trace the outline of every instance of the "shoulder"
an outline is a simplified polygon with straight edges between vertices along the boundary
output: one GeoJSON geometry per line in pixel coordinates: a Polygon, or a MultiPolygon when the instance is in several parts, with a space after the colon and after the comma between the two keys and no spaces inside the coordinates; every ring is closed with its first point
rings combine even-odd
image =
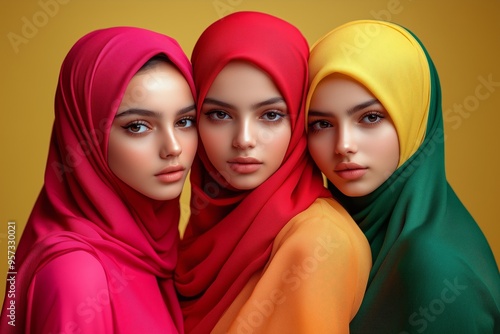
{"type": "Polygon", "coordinates": [[[112,314],[108,284],[103,266],[96,257],[85,251],[77,250],[58,256],[47,263],[35,274],[28,291],[29,325],[38,332],[84,332],[113,332],[112,314]]]}
{"type": "Polygon", "coordinates": [[[286,243],[291,244],[300,249],[314,247],[323,247],[330,253],[349,253],[371,258],[369,244],[366,238],[355,222],[340,204],[331,199],[317,199],[311,206],[290,220],[277,237],[276,241],[281,244],[286,243]]]}
{"type": "Polygon", "coordinates": [[[473,254],[469,252],[466,239],[462,244],[454,243],[445,238],[440,238],[430,233],[421,233],[417,231],[404,239],[400,247],[401,251],[397,256],[395,264],[398,268],[402,279],[408,282],[414,282],[416,277],[426,289],[421,290],[428,292],[428,299],[454,285],[456,291],[460,291],[460,295],[469,297],[462,298],[463,301],[481,298],[484,305],[489,297],[496,299],[495,303],[500,307],[500,277],[496,263],[488,257],[480,254],[473,254]]]}
{"type": "Polygon", "coordinates": [[[407,271],[418,272],[429,272],[429,274],[435,273],[440,275],[447,272],[453,272],[460,268],[465,268],[466,264],[463,259],[468,257],[464,252],[463,247],[445,238],[441,238],[431,231],[423,229],[413,231],[401,239],[399,248],[401,251],[396,254],[396,260],[401,266],[406,267],[407,271]]]}
{"type": "Polygon", "coordinates": [[[37,286],[45,287],[45,292],[58,290],[59,291],[70,291],[74,293],[84,294],[90,291],[94,292],[98,289],[106,287],[107,283],[106,277],[103,266],[96,257],[89,253],[84,251],[73,251],[57,257],[51,260],[36,273],[34,280],[37,286]]]}
{"type": "Polygon", "coordinates": [[[348,234],[362,235],[362,233],[358,226],[352,218],[342,206],[336,201],[330,198],[327,199],[323,198],[319,198],[305,210],[293,218],[289,223],[295,226],[303,228],[308,228],[315,227],[335,231],[339,233],[348,234]]]}
{"type": "Polygon", "coordinates": [[[357,225],[341,206],[330,200],[317,199],[309,208],[293,218],[287,224],[276,237],[273,249],[272,256],[277,255],[287,263],[301,265],[305,262],[313,261],[324,266],[342,268],[346,274],[356,272],[358,276],[367,277],[371,266],[371,251],[368,241],[357,225]]]}
{"type": "Polygon", "coordinates": [[[403,240],[399,247],[400,251],[392,255],[393,267],[397,267],[397,278],[401,281],[399,296],[409,304],[408,308],[414,311],[410,319],[415,323],[425,324],[429,329],[446,328],[451,332],[465,332],[469,333],[490,332],[494,325],[500,318],[500,277],[497,266],[481,256],[471,257],[467,250],[467,240],[463,240],[463,245],[457,244],[430,232],[416,230],[403,240]],[[458,320],[450,321],[450,316],[438,316],[444,312],[458,320]]]}
{"type": "Polygon", "coordinates": [[[309,315],[313,309],[319,322],[331,325],[331,315],[335,314],[338,326],[347,328],[349,322],[358,309],[365,291],[368,278],[371,267],[371,252],[368,242],[361,231],[350,217],[342,212],[342,207],[336,207],[335,203],[324,199],[318,199],[306,210],[289,221],[276,237],[266,274],[276,282],[276,291],[286,291],[286,297],[293,306],[294,311],[309,315]],[[311,309],[310,305],[316,305],[316,308],[311,309]]]}

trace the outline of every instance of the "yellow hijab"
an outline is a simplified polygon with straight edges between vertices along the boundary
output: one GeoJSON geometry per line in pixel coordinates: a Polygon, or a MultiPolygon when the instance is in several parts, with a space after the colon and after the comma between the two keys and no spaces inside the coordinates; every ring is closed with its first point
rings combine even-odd
{"type": "Polygon", "coordinates": [[[394,123],[398,134],[400,146],[400,166],[418,149],[424,138],[427,122],[430,97],[430,77],[429,68],[425,54],[417,40],[406,30],[398,25],[387,22],[370,20],[360,20],[347,23],[333,30],[315,43],[312,48],[309,63],[309,78],[310,86],[306,104],[306,111],[309,110],[310,100],[318,84],[326,77],[334,73],[339,73],[349,76],[365,86],[382,104],[390,115],[394,123]],[[405,77],[414,78],[412,87],[399,84],[408,81],[405,77]],[[391,73],[387,73],[387,66],[379,66],[380,62],[392,64],[391,73]],[[409,69],[407,65],[409,58],[414,59],[413,63],[418,65],[409,69]]]}

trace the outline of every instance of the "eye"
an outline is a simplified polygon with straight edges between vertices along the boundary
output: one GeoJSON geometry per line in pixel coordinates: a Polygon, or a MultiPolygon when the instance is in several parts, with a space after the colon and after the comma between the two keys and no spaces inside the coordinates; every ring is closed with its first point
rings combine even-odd
{"type": "Polygon", "coordinates": [[[189,128],[194,126],[195,125],[195,121],[194,117],[190,116],[188,117],[186,117],[179,120],[176,124],[177,127],[185,128],[189,128]]]}
{"type": "Polygon", "coordinates": [[[145,122],[141,121],[135,121],[123,126],[124,129],[133,134],[141,134],[151,129],[145,122]]]}
{"type": "Polygon", "coordinates": [[[379,122],[383,119],[384,119],[384,115],[378,112],[370,112],[368,113],[363,115],[361,119],[361,123],[374,124],[378,123],[379,122]]]}
{"type": "Polygon", "coordinates": [[[309,128],[314,132],[315,132],[328,128],[332,127],[332,124],[327,121],[323,120],[316,120],[318,121],[313,121],[309,123],[309,128]]]}
{"type": "Polygon", "coordinates": [[[214,120],[218,120],[216,121],[230,119],[231,117],[225,112],[221,110],[213,110],[205,113],[205,114],[209,119],[214,120]]]}
{"type": "Polygon", "coordinates": [[[282,120],[285,116],[286,118],[286,114],[276,111],[266,111],[262,116],[263,119],[267,121],[274,122],[275,122],[282,120]]]}

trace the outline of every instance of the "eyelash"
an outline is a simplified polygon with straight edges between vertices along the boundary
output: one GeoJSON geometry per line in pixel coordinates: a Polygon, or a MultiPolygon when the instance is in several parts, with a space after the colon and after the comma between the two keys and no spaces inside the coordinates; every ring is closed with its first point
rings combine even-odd
{"type": "Polygon", "coordinates": [[[285,113],[281,112],[277,110],[269,110],[271,111],[266,111],[262,116],[262,117],[269,116],[269,114],[273,114],[278,117],[279,117],[278,119],[270,120],[268,119],[267,121],[277,124],[283,121],[288,115],[285,113]]]}
{"type": "MultiPolygon", "coordinates": [[[[277,110],[268,110],[263,113],[260,117],[261,119],[264,118],[264,121],[271,123],[277,124],[281,122],[288,116],[287,113],[284,113],[277,110]],[[269,117],[270,114],[274,114],[273,115],[278,118],[273,120],[271,119],[265,119],[265,117],[269,117]]],[[[222,110],[210,110],[206,112],[204,112],[204,114],[210,121],[219,122],[224,121],[228,119],[231,119],[231,116],[226,112],[222,110]],[[216,116],[218,113],[223,114],[224,118],[217,118],[216,116]]]]}
{"type": "MultiPolygon", "coordinates": [[[[135,136],[136,135],[141,135],[152,129],[152,128],[147,122],[140,120],[136,120],[129,123],[121,127],[124,129],[130,134],[135,136]],[[141,132],[136,132],[131,130],[132,127],[145,127],[148,129],[141,132]]],[[[175,125],[177,127],[185,129],[191,128],[195,126],[195,117],[193,116],[187,116],[178,120],[175,125]],[[178,124],[185,121],[187,121],[192,122],[190,123],[192,124],[183,126],[178,124]]]]}
{"type": "Polygon", "coordinates": [[[226,116],[230,118],[229,114],[222,110],[208,110],[210,111],[204,112],[204,114],[208,120],[215,122],[218,122],[223,121],[227,119],[226,116]],[[224,114],[224,118],[216,118],[216,115],[220,113],[220,114],[224,114]]]}
{"type": "MultiPolygon", "coordinates": [[[[378,111],[371,111],[364,113],[359,119],[359,123],[363,124],[367,126],[374,126],[379,123],[385,118],[384,114],[378,111]],[[368,117],[373,116],[373,115],[378,117],[377,121],[371,122],[364,122],[363,120],[368,117]]],[[[316,120],[309,123],[308,126],[312,134],[313,133],[317,133],[320,131],[324,130],[324,129],[333,127],[333,126],[329,121],[323,120],[316,120]],[[321,123],[324,127],[318,129],[316,125],[320,125],[321,123]]]]}
{"type": "Polygon", "coordinates": [[[369,111],[361,116],[360,121],[361,121],[370,116],[376,116],[379,118],[374,122],[361,122],[370,126],[377,124],[380,122],[385,118],[383,113],[376,111],[369,111]]]}
{"type": "Polygon", "coordinates": [[[147,124],[149,123],[140,120],[136,120],[129,123],[124,126],[122,126],[129,134],[134,135],[140,135],[146,132],[147,130],[142,132],[135,132],[131,130],[132,127],[137,126],[142,126],[147,127],[148,130],[152,130],[151,129],[151,127],[147,124]]]}
{"type": "Polygon", "coordinates": [[[193,116],[186,116],[177,121],[176,124],[177,124],[184,121],[188,121],[192,122],[192,124],[188,126],[180,126],[178,127],[186,128],[190,128],[195,126],[196,122],[196,118],[193,116]]]}
{"type": "Polygon", "coordinates": [[[322,120],[317,120],[310,122],[308,125],[309,128],[311,133],[317,133],[322,130],[326,128],[332,127],[332,126],[328,121],[322,120]],[[317,130],[316,125],[322,124],[321,123],[329,125],[323,128],[318,129],[317,130]]]}

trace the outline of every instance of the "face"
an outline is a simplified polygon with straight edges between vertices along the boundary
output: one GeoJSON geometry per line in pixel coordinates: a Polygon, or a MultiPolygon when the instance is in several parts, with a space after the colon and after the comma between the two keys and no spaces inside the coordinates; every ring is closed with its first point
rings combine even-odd
{"type": "Polygon", "coordinates": [[[131,80],[126,90],[111,127],[108,149],[108,164],[112,172],[125,183],[137,191],[150,198],[157,200],[167,200],[175,198],[180,195],[186,177],[193,161],[197,146],[197,133],[195,125],[195,105],[189,86],[184,78],[173,65],[163,62],[159,62],[153,66],[138,72],[131,80]]]}
{"type": "Polygon", "coordinates": [[[256,67],[244,62],[231,62],[219,73],[209,90],[203,103],[199,123],[199,134],[209,159],[212,164],[231,186],[237,189],[244,190],[252,189],[260,185],[272,175],[281,165],[290,141],[291,129],[287,106],[282,96],[268,75],[256,67]]]}
{"type": "Polygon", "coordinates": [[[362,85],[346,76],[334,74],[320,81],[312,97],[308,117],[309,130],[308,135],[308,144],[311,155],[318,166],[328,179],[344,194],[348,196],[363,196],[375,191],[397,169],[399,158],[399,143],[397,133],[389,114],[378,100],[362,85]]]}

